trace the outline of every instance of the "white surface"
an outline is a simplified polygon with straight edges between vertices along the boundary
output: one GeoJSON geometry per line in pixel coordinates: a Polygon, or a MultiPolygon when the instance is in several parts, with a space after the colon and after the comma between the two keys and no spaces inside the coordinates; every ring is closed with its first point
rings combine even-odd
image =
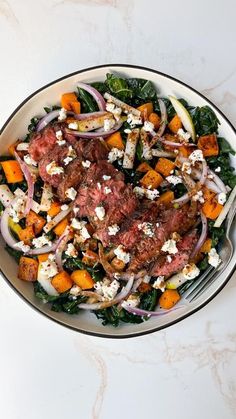
{"type": "MultiPolygon", "coordinates": [[[[234,419],[236,415],[236,342],[235,309],[236,290],[234,277],[221,293],[206,307],[191,317],[168,329],[151,335],[129,340],[108,340],[83,336],[54,324],[34,311],[16,296],[2,279],[0,283],[0,325],[1,335],[0,358],[0,412],[3,419],[41,419],[75,417],[83,419],[116,419],[123,417],[142,419],[147,416],[165,419],[200,419],[234,419]]],[[[131,0],[44,0],[33,2],[29,0],[0,1],[1,92],[0,109],[0,125],[26,96],[42,85],[64,74],[88,66],[109,62],[132,63],[152,67],[168,73],[187,82],[213,100],[235,124],[236,98],[235,94],[236,82],[235,35],[235,2],[228,0],[216,2],[212,0],[193,2],[186,1],[170,2],[131,0]]]]}

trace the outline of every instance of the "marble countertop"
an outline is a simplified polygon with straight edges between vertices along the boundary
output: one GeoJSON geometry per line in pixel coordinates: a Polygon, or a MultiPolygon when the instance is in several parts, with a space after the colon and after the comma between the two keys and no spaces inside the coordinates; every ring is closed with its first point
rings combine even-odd
{"type": "MultiPolygon", "coordinates": [[[[81,335],[49,321],[24,303],[0,277],[0,416],[5,419],[40,419],[76,417],[83,419],[105,419],[157,417],[161,419],[223,419],[236,419],[236,327],[235,322],[236,276],[234,276],[220,294],[204,308],[192,316],[168,329],[143,337],[124,340],[109,340],[81,335]]],[[[75,0],[0,0],[0,48],[1,52],[0,127],[9,115],[24,98],[39,87],[67,73],[90,66],[106,63],[130,63],[154,68],[183,80],[203,93],[214,102],[234,124],[236,111],[235,4],[234,0],[192,2],[181,0],[177,2],[162,2],[154,0],[75,0]]]]}

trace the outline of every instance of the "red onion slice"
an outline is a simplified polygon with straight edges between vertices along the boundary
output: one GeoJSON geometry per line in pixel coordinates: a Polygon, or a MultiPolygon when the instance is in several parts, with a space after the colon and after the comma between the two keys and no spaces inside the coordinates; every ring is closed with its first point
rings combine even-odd
{"type": "Polygon", "coordinates": [[[44,128],[53,120],[59,116],[60,110],[59,108],[59,110],[55,110],[50,112],[43,117],[38,123],[36,129],[37,132],[41,131],[44,128]]]}
{"type": "Polygon", "coordinates": [[[40,248],[31,249],[27,252],[25,252],[25,254],[30,255],[37,255],[41,254],[50,253],[54,252],[56,250],[58,241],[57,241],[51,245],[47,245],[40,248]]]}
{"type": "Polygon", "coordinates": [[[215,183],[220,190],[220,192],[222,192],[226,194],[227,194],[227,190],[225,185],[221,179],[220,178],[220,177],[215,174],[212,170],[208,169],[208,173],[214,178],[212,178],[215,183]]]}
{"type": "Polygon", "coordinates": [[[202,171],[201,176],[199,181],[200,185],[204,185],[207,179],[208,169],[208,167],[205,159],[204,161],[203,159],[202,164],[202,171]]]}
{"type": "Polygon", "coordinates": [[[127,311],[130,313],[143,317],[159,317],[167,314],[173,311],[175,311],[183,307],[185,306],[183,305],[181,305],[165,311],[149,311],[141,309],[137,307],[133,307],[129,306],[127,302],[125,301],[122,303],[122,307],[127,311]]]}
{"type": "Polygon", "coordinates": [[[134,280],[134,275],[130,273],[130,277],[125,287],[123,287],[121,291],[114,299],[110,301],[106,301],[98,303],[90,304],[82,303],[77,306],[82,309],[93,310],[98,310],[112,306],[118,303],[124,299],[128,295],[132,288],[134,280]]]}
{"type": "Polygon", "coordinates": [[[70,237],[70,229],[71,228],[67,227],[62,235],[59,239],[57,243],[57,246],[55,250],[55,260],[59,271],[62,271],[63,269],[62,256],[62,254],[67,243],[70,237]]]}
{"type": "Polygon", "coordinates": [[[15,156],[20,166],[28,185],[27,198],[24,212],[24,216],[26,216],[29,212],[32,207],[33,198],[34,192],[34,180],[32,175],[26,163],[20,158],[16,152],[15,151],[15,156]]]}
{"type": "Polygon", "coordinates": [[[201,214],[202,228],[201,234],[197,243],[195,247],[192,252],[191,257],[192,258],[196,255],[202,246],[205,241],[207,237],[208,226],[207,223],[207,219],[203,212],[201,210],[200,216],[201,214]]]}
{"type": "Polygon", "coordinates": [[[90,132],[84,132],[72,130],[66,128],[65,131],[69,134],[82,138],[88,138],[86,139],[102,137],[106,137],[112,134],[118,130],[119,130],[123,123],[123,121],[118,121],[110,131],[106,131],[102,130],[98,132],[94,131],[90,132]]]}
{"type": "Polygon", "coordinates": [[[88,92],[95,100],[97,104],[100,111],[105,111],[106,109],[106,104],[104,99],[102,95],[93,87],[87,84],[80,82],[78,84],[77,82],[77,87],[78,87],[88,92]]]}
{"type": "MultiPolygon", "coordinates": [[[[9,247],[14,248],[18,241],[13,237],[10,231],[8,223],[10,215],[10,211],[11,205],[7,205],[9,206],[3,211],[1,218],[1,224],[0,229],[1,227],[1,233],[4,240],[9,247]]],[[[12,202],[11,204],[12,204],[19,198],[15,198],[12,202]]]]}

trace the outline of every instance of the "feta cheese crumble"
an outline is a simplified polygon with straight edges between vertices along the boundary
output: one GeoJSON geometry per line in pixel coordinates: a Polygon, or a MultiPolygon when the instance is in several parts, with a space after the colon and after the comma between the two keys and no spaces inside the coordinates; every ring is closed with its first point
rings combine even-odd
{"type": "Polygon", "coordinates": [[[119,282],[117,280],[113,280],[110,284],[110,281],[106,279],[103,281],[97,281],[94,286],[95,289],[97,293],[103,297],[103,300],[107,300],[110,301],[114,299],[117,294],[120,285],[119,282]]]}
{"type": "Polygon", "coordinates": [[[73,285],[69,292],[69,294],[70,294],[75,297],[76,297],[80,294],[81,290],[81,288],[79,286],[75,285],[73,285]]]}
{"type": "Polygon", "coordinates": [[[124,154],[124,151],[122,150],[117,149],[119,148],[112,148],[109,153],[108,156],[108,162],[112,163],[117,160],[122,158],[124,154]]]}
{"type": "Polygon", "coordinates": [[[115,120],[110,118],[108,119],[104,119],[104,131],[107,132],[111,130],[114,126],[115,124],[115,120]]]}
{"type": "Polygon", "coordinates": [[[15,243],[14,247],[19,250],[23,252],[23,253],[27,253],[30,249],[30,246],[23,243],[25,242],[22,241],[18,241],[20,242],[15,243]]]}
{"type": "Polygon", "coordinates": [[[166,179],[168,182],[174,185],[176,185],[182,183],[182,179],[180,177],[173,175],[169,175],[171,176],[167,176],[166,179]]]}
{"type": "Polygon", "coordinates": [[[44,246],[45,245],[51,246],[52,244],[52,243],[44,233],[42,236],[35,238],[32,240],[32,245],[36,248],[40,248],[44,246]]]}
{"type": "Polygon", "coordinates": [[[67,246],[67,248],[65,252],[65,254],[69,256],[70,257],[74,257],[74,258],[78,256],[78,252],[75,247],[72,243],[69,243],[67,246]]]}
{"type": "Polygon", "coordinates": [[[161,249],[162,251],[167,252],[170,254],[175,254],[179,251],[178,250],[176,246],[176,241],[172,239],[170,239],[166,241],[163,245],[161,249]]]}
{"type": "Polygon", "coordinates": [[[71,223],[71,227],[75,229],[80,231],[80,235],[83,242],[90,238],[91,237],[86,227],[86,221],[80,221],[75,218],[73,218],[71,223]]]}
{"type": "Polygon", "coordinates": [[[74,122],[69,123],[68,125],[69,129],[76,130],[78,130],[78,123],[74,121],[74,122]]]}
{"type": "Polygon", "coordinates": [[[172,257],[169,255],[167,255],[166,259],[168,263],[171,263],[172,261],[172,257]]]}
{"type": "Polygon", "coordinates": [[[114,254],[118,257],[117,258],[122,261],[126,264],[129,263],[130,259],[130,253],[129,253],[125,251],[123,246],[121,245],[120,245],[114,250],[114,254]]]}
{"type": "Polygon", "coordinates": [[[111,178],[111,176],[105,175],[101,176],[103,177],[103,180],[107,181],[105,180],[110,180],[111,178]]]}
{"type": "Polygon", "coordinates": [[[47,261],[43,262],[41,262],[41,270],[42,274],[46,275],[49,278],[53,277],[58,273],[58,269],[56,263],[53,258],[51,258],[49,257],[47,261]]]}
{"type": "Polygon", "coordinates": [[[31,158],[29,154],[28,154],[24,156],[24,160],[27,165],[37,166],[37,162],[32,158],[31,158]]]}
{"type": "Polygon", "coordinates": [[[148,222],[144,222],[140,224],[138,224],[138,229],[143,231],[144,234],[148,237],[153,237],[154,235],[153,224],[148,222]]]}
{"type": "Polygon", "coordinates": [[[63,139],[63,134],[61,130],[57,130],[59,131],[56,131],[55,136],[56,134],[57,141],[56,141],[58,145],[62,146],[63,145],[67,142],[63,139]]]}
{"type": "Polygon", "coordinates": [[[204,158],[202,150],[196,149],[198,150],[193,151],[189,156],[189,160],[191,160],[192,164],[195,164],[195,162],[202,161],[204,160],[204,158]]]}
{"type": "Polygon", "coordinates": [[[132,127],[130,128],[134,128],[136,124],[137,125],[142,125],[142,121],[141,117],[135,115],[131,113],[130,112],[127,116],[127,123],[132,127]]]}
{"type": "Polygon", "coordinates": [[[208,254],[208,263],[212,266],[216,268],[221,262],[221,260],[215,248],[212,248],[208,254]]]}
{"type": "Polygon", "coordinates": [[[166,287],[165,286],[164,276],[158,276],[152,286],[152,287],[156,289],[160,289],[163,293],[164,292],[166,287]]]}
{"type": "Polygon", "coordinates": [[[109,187],[105,186],[104,189],[105,194],[108,194],[112,192],[112,191],[109,187]]]}
{"type": "Polygon", "coordinates": [[[104,219],[105,215],[105,211],[104,207],[100,206],[99,206],[95,208],[95,212],[97,217],[98,217],[98,219],[102,221],[104,219]]]}
{"type": "Polygon", "coordinates": [[[224,205],[226,201],[226,194],[222,192],[218,194],[218,203],[222,205],[224,205]]]}
{"type": "Polygon", "coordinates": [[[144,131],[149,132],[153,132],[154,130],[154,124],[148,121],[146,121],[145,120],[144,125],[143,127],[144,131]]]}
{"type": "Polygon", "coordinates": [[[106,110],[111,113],[113,114],[114,118],[118,121],[120,118],[121,112],[122,114],[122,109],[120,107],[116,107],[115,104],[111,103],[107,103],[106,106],[106,110]]]}
{"type": "Polygon", "coordinates": [[[185,278],[191,280],[189,279],[193,279],[199,275],[200,271],[198,267],[193,263],[192,263],[185,265],[185,266],[182,271],[182,273],[184,277],[185,278]]]}
{"type": "Polygon", "coordinates": [[[66,197],[72,200],[72,201],[75,200],[77,193],[77,191],[72,187],[70,188],[68,188],[65,192],[66,197]]]}
{"type": "Polygon", "coordinates": [[[156,189],[150,190],[152,189],[144,189],[146,188],[136,186],[133,190],[137,197],[142,198],[145,196],[147,199],[152,200],[156,199],[159,195],[159,191],[156,189]]]}
{"type": "Polygon", "coordinates": [[[128,299],[123,302],[125,303],[124,305],[128,306],[132,308],[133,308],[137,307],[140,303],[140,299],[138,295],[132,294],[128,297],[128,299]]]}
{"type": "Polygon", "coordinates": [[[219,165],[215,170],[215,172],[219,173],[220,171],[221,173],[221,167],[219,165]]]}
{"type": "Polygon", "coordinates": [[[59,112],[58,120],[60,121],[64,121],[67,117],[67,112],[65,108],[61,108],[59,112]]]}
{"type": "Polygon", "coordinates": [[[116,224],[112,224],[114,225],[108,226],[108,235],[113,236],[117,234],[117,233],[120,229],[120,227],[116,224]]]}
{"type": "Polygon", "coordinates": [[[72,146],[69,146],[68,150],[67,157],[63,159],[63,160],[65,164],[66,165],[67,165],[73,160],[77,157],[77,155],[75,151],[72,146]]]}
{"type": "Polygon", "coordinates": [[[202,191],[198,191],[195,195],[193,195],[192,199],[194,199],[192,200],[196,202],[199,201],[200,203],[204,203],[205,201],[203,196],[203,192],[202,191]]]}
{"type": "Polygon", "coordinates": [[[181,127],[179,130],[178,128],[177,134],[182,140],[183,138],[184,142],[189,142],[190,137],[191,139],[191,134],[189,132],[185,132],[181,127]]]}
{"type": "Polygon", "coordinates": [[[53,175],[60,174],[64,173],[64,171],[63,167],[57,166],[55,161],[53,161],[46,166],[46,171],[49,175],[53,175]]]}
{"type": "Polygon", "coordinates": [[[82,161],[82,166],[85,168],[89,168],[91,166],[91,162],[88,160],[84,161],[82,161]]]}
{"type": "Polygon", "coordinates": [[[133,131],[132,130],[127,128],[127,129],[124,130],[124,133],[129,134],[133,131]]]}

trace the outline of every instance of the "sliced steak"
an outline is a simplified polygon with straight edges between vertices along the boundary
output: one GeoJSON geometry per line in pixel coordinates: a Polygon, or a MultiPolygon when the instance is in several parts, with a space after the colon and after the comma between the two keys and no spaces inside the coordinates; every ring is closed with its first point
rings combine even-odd
{"type": "Polygon", "coordinates": [[[101,161],[99,161],[99,164],[95,163],[91,165],[89,169],[87,170],[86,175],[83,182],[84,185],[90,185],[96,183],[101,183],[105,181],[103,176],[110,176],[112,180],[119,180],[124,181],[124,175],[116,169],[115,169],[113,165],[105,160],[101,161]]]}
{"type": "Polygon", "coordinates": [[[50,163],[55,162],[56,166],[65,167],[64,160],[67,156],[68,152],[68,146],[63,146],[55,145],[52,150],[49,151],[39,162],[39,174],[44,181],[48,183],[54,187],[58,187],[64,176],[64,173],[50,175],[47,171],[47,167],[50,163]]]}
{"type": "Polygon", "coordinates": [[[149,236],[153,234],[155,229],[155,222],[157,219],[157,215],[159,211],[159,206],[154,202],[149,201],[141,206],[128,217],[121,226],[121,228],[118,234],[110,237],[111,242],[118,245],[120,244],[124,246],[128,250],[132,249],[140,240],[149,236]]]}
{"type": "Polygon", "coordinates": [[[98,138],[94,139],[81,139],[74,144],[75,149],[82,155],[85,160],[90,160],[88,161],[94,162],[102,160],[106,160],[108,156],[109,150],[104,140],[102,140],[98,138]]]}
{"type": "Polygon", "coordinates": [[[47,127],[38,133],[35,133],[32,137],[30,141],[29,148],[29,153],[31,157],[32,158],[36,161],[38,162],[52,150],[56,144],[57,139],[56,137],[54,128],[51,126],[47,126],[47,127]]]}
{"type": "Polygon", "coordinates": [[[168,262],[166,255],[161,255],[157,260],[149,273],[153,276],[165,276],[167,277],[182,270],[189,261],[190,256],[193,249],[198,239],[198,235],[196,230],[194,230],[184,236],[179,242],[177,242],[178,253],[171,255],[171,262],[168,262]]]}
{"type": "Polygon", "coordinates": [[[196,219],[196,210],[194,215],[189,209],[189,207],[187,204],[185,207],[178,209],[174,209],[174,208],[161,212],[157,220],[159,227],[156,227],[154,237],[148,237],[140,241],[136,246],[133,252],[131,261],[128,270],[135,272],[141,268],[142,266],[146,266],[157,258],[160,254],[161,248],[166,240],[169,238],[172,233],[176,232],[182,235],[186,233],[195,223],[196,219]]]}
{"type": "Polygon", "coordinates": [[[108,235],[108,227],[115,224],[119,225],[125,221],[127,217],[128,217],[138,208],[139,202],[135,194],[134,194],[130,185],[124,185],[123,183],[124,187],[123,191],[120,196],[114,199],[112,205],[110,204],[106,212],[105,219],[101,222],[97,224],[97,230],[93,236],[97,238],[102,241],[103,245],[106,246],[110,244],[112,236],[108,235]]]}
{"type": "Polygon", "coordinates": [[[75,158],[65,169],[65,172],[63,177],[57,189],[57,194],[59,198],[60,201],[64,202],[68,200],[66,196],[66,193],[67,189],[72,187],[75,189],[77,189],[82,181],[85,174],[86,169],[83,167],[82,162],[79,158],[75,158]]]}

